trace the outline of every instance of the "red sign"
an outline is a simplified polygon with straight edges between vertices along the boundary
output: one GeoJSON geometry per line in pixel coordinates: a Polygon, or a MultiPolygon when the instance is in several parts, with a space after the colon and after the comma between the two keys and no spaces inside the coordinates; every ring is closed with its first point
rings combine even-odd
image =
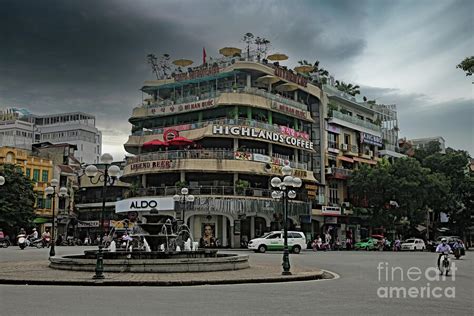
{"type": "Polygon", "coordinates": [[[306,87],[308,82],[308,79],[300,75],[294,73],[286,69],[280,67],[275,69],[275,75],[287,80],[295,83],[302,86],[306,87]]]}
{"type": "Polygon", "coordinates": [[[279,111],[297,116],[302,118],[306,118],[306,112],[284,104],[273,101],[272,104],[272,108],[275,109],[279,110],[279,111]]]}
{"type": "Polygon", "coordinates": [[[174,79],[177,81],[187,80],[208,76],[218,74],[220,70],[218,66],[212,66],[214,67],[207,68],[203,68],[191,71],[192,72],[185,73],[175,74],[174,79]]]}
{"type": "Polygon", "coordinates": [[[304,139],[309,140],[309,134],[308,134],[305,132],[300,132],[288,127],[284,126],[279,126],[280,130],[281,133],[284,134],[295,137],[304,139]]]}

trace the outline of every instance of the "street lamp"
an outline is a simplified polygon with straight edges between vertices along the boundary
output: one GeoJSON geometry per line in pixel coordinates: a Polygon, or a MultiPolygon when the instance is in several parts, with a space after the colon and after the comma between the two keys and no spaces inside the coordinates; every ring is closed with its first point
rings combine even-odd
{"type": "Polygon", "coordinates": [[[56,179],[52,179],[50,183],[50,186],[45,189],[45,193],[46,193],[48,197],[52,198],[52,221],[51,246],[49,254],[51,258],[52,257],[55,256],[55,201],[55,197],[58,196],[58,198],[62,198],[67,197],[68,193],[68,191],[66,187],[62,187],[59,189],[59,193],[56,192],[56,188],[60,182],[56,179]]]}
{"type": "Polygon", "coordinates": [[[0,176],[0,186],[3,186],[5,182],[5,178],[2,176],[0,176]]]}
{"type": "Polygon", "coordinates": [[[176,202],[180,203],[181,213],[182,219],[185,225],[187,224],[185,221],[185,214],[186,202],[194,202],[195,198],[193,195],[189,194],[189,192],[188,188],[182,188],[180,194],[181,192],[181,195],[177,194],[173,196],[173,200],[176,202]]]}
{"type": "Polygon", "coordinates": [[[120,173],[120,168],[115,165],[111,165],[113,161],[112,154],[104,153],[101,157],[101,163],[105,165],[104,168],[104,173],[99,175],[97,179],[93,180],[98,174],[98,168],[94,165],[88,165],[85,169],[85,173],[89,178],[91,183],[95,185],[99,183],[99,182],[103,182],[102,193],[101,227],[101,232],[100,236],[99,249],[97,253],[97,258],[94,279],[104,279],[103,270],[103,238],[105,234],[105,226],[104,228],[105,216],[106,192],[107,185],[112,186],[115,182],[120,173]]]}
{"type": "Polygon", "coordinates": [[[302,186],[302,181],[300,178],[291,176],[292,172],[292,168],[288,165],[286,165],[282,168],[283,180],[278,177],[271,178],[271,186],[278,190],[272,191],[272,198],[277,199],[283,199],[284,221],[284,243],[283,262],[282,264],[283,268],[282,275],[291,275],[290,268],[289,254],[288,245],[288,229],[287,225],[288,217],[288,198],[292,199],[296,198],[296,192],[291,188],[298,188],[302,186]]]}

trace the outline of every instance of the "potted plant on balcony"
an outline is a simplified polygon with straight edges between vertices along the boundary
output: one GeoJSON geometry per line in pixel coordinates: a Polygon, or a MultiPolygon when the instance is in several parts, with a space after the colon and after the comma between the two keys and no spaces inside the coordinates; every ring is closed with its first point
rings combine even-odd
{"type": "Polygon", "coordinates": [[[240,179],[235,182],[235,187],[236,193],[240,195],[244,194],[246,189],[249,188],[250,184],[249,181],[240,179]]]}
{"type": "Polygon", "coordinates": [[[175,185],[177,188],[179,190],[187,186],[187,183],[184,181],[179,181],[175,182],[175,185]]]}

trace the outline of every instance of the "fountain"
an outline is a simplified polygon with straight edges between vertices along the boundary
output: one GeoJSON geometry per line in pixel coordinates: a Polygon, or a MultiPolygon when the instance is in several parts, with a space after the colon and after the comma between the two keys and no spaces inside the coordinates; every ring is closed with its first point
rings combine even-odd
{"type": "MultiPolygon", "coordinates": [[[[197,243],[193,240],[188,226],[184,224],[179,225],[175,218],[171,216],[154,214],[150,211],[150,214],[142,214],[142,221],[133,226],[124,249],[116,247],[114,240],[103,254],[104,272],[153,272],[157,273],[164,272],[202,272],[245,269],[249,267],[248,255],[226,254],[220,254],[216,249],[198,248],[197,243]]],[[[84,271],[94,271],[96,262],[97,250],[85,250],[83,255],[70,255],[50,258],[50,267],[56,269],[84,271]]]]}

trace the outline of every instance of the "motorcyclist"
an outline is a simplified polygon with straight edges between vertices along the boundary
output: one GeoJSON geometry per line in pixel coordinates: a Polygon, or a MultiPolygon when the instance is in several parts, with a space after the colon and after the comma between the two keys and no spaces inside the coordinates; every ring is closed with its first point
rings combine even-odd
{"type": "Polygon", "coordinates": [[[441,243],[437,246],[436,251],[436,253],[439,253],[437,264],[438,268],[440,268],[440,264],[441,258],[442,257],[444,253],[451,253],[452,251],[452,250],[448,243],[446,238],[442,238],[441,241],[441,243]]]}
{"type": "Polygon", "coordinates": [[[31,234],[28,236],[34,241],[38,239],[38,233],[36,229],[37,228],[33,228],[33,230],[31,234]]]}
{"type": "Polygon", "coordinates": [[[47,231],[46,229],[44,233],[43,231],[42,238],[43,242],[49,247],[51,240],[51,236],[49,231],[47,228],[47,231]]]}

